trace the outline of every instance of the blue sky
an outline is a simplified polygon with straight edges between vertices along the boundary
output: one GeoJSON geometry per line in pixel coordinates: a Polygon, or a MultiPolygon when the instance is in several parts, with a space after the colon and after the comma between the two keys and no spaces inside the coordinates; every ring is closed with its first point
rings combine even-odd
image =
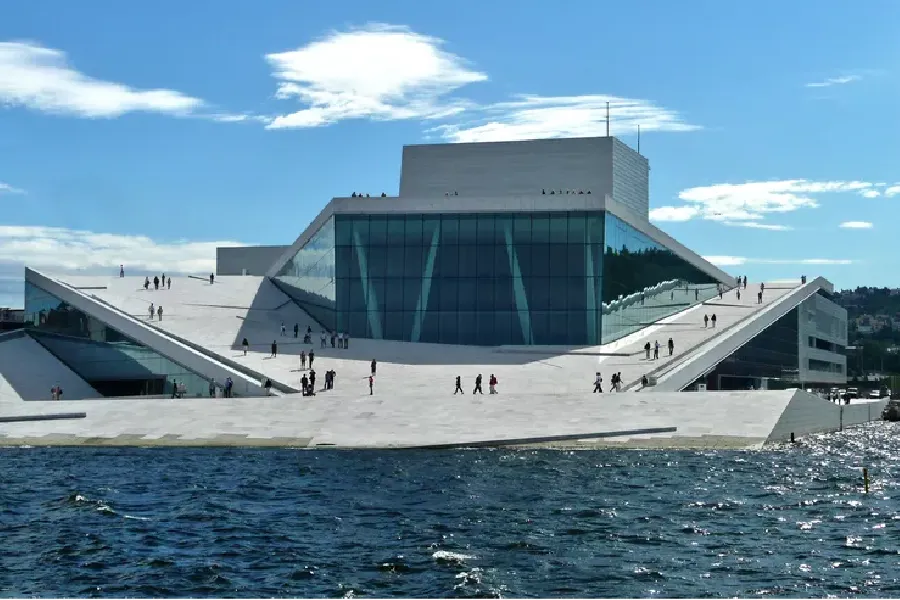
{"type": "Polygon", "coordinates": [[[602,134],[604,101],[613,99],[613,132],[632,145],[637,124],[642,130],[641,150],[651,161],[651,204],[653,221],[682,242],[733,272],[767,280],[822,273],[838,286],[900,286],[892,226],[900,217],[897,102],[900,4],[889,0],[852,3],[829,0],[787,2],[568,2],[552,6],[530,1],[458,2],[232,2],[76,3],[57,1],[0,3],[0,203],[0,304],[21,305],[21,263],[51,270],[81,268],[115,271],[119,262],[137,268],[202,272],[212,269],[216,243],[291,243],[330,198],[356,191],[397,193],[402,144],[602,134]]]}

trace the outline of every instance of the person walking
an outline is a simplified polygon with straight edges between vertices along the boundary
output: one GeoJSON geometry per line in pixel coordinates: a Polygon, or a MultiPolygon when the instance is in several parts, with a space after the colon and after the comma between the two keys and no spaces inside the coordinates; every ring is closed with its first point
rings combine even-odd
{"type": "Polygon", "coordinates": [[[163,307],[160,305],[157,310],[158,320],[161,321],[162,321],[163,313],[163,307]]]}
{"type": "Polygon", "coordinates": [[[374,374],[373,374],[369,376],[368,381],[370,393],[370,395],[374,395],[373,394],[374,374]]]}
{"type": "Polygon", "coordinates": [[[622,377],[621,372],[617,372],[616,375],[616,390],[617,392],[621,392],[622,377]]]}
{"type": "Polygon", "coordinates": [[[313,349],[310,349],[308,356],[308,364],[310,371],[313,367],[313,363],[315,356],[313,349]]]}
{"type": "Polygon", "coordinates": [[[208,389],[210,398],[215,398],[216,389],[215,380],[216,379],[210,379],[208,389]]]}
{"type": "Polygon", "coordinates": [[[120,278],[124,278],[125,276],[124,269],[124,265],[120,265],[120,271],[119,276],[120,278]]]}
{"type": "Polygon", "coordinates": [[[668,355],[671,356],[673,355],[674,347],[674,343],[673,338],[669,337],[667,344],[668,350],[668,355]]]}
{"type": "Polygon", "coordinates": [[[705,314],[704,317],[704,328],[707,328],[709,325],[709,316],[705,314]]]}
{"type": "Polygon", "coordinates": [[[659,351],[660,345],[657,339],[654,343],[653,354],[653,359],[656,360],[659,358],[659,351]]]}
{"type": "Polygon", "coordinates": [[[371,367],[370,371],[373,376],[377,373],[376,372],[377,363],[375,359],[372,359],[371,363],[371,367]]]}
{"type": "Polygon", "coordinates": [[[455,385],[454,396],[458,393],[464,393],[462,388],[461,385],[461,377],[457,375],[455,381],[455,385]]]}
{"type": "Polygon", "coordinates": [[[151,303],[149,307],[149,319],[152,321],[154,317],[155,311],[155,307],[153,303],[151,303]]]}
{"type": "Polygon", "coordinates": [[[304,370],[306,369],[306,355],[305,351],[301,351],[300,360],[301,365],[301,369],[304,370]]]}
{"type": "Polygon", "coordinates": [[[715,328],[716,326],[717,318],[715,313],[713,313],[710,320],[711,320],[712,328],[715,328]]]}
{"type": "Polygon", "coordinates": [[[272,384],[271,380],[267,377],[264,383],[265,396],[269,396],[271,394],[271,390],[272,384]]]}
{"type": "Polygon", "coordinates": [[[171,289],[171,279],[170,275],[167,279],[167,288],[170,289],[171,289]]]}
{"type": "Polygon", "coordinates": [[[274,339],[271,345],[271,352],[270,357],[274,359],[277,355],[277,343],[274,339]]]}
{"type": "Polygon", "coordinates": [[[242,341],[243,355],[246,356],[249,348],[249,345],[248,340],[245,336],[242,341]]]}
{"type": "Polygon", "coordinates": [[[595,377],[593,393],[602,393],[602,381],[601,372],[596,372],[595,377]]]}
{"type": "Polygon", "coordinates": [[[647,341],[644,346],[645,354],[645,359],[649,361],[650,357],[651,345],[649,341],[647,341]]]}
{"type": "Polygon", "coordinates": [[[473,391],[473,395],[477,393],[482,394],[483,394],[482,387],[482,374],[479,373],[476,378],[475,381],[475,387],[473,391]]]}
{"type": "Polygon", "coordinates": [[[230,376],[226,378],[225,387],[225,397],[229,398],[233,397],[233,381],[230,376]]]}
{"type": "Polygon", "coordinates": [[[496,387],[498,381],[494,374],[491,374],[489,378],[489,393],[492,394],[497,394],[496,387]]]}

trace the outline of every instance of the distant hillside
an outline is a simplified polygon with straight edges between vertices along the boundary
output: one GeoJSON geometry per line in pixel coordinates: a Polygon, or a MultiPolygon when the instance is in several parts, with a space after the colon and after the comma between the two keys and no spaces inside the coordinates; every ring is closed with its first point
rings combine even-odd
{"type": "Polygon", "coordinates": [[[858,376],[862,373],[880,372],[886,374],[900,374],[900,288],[883,288],[859,287],[853,290],[843,290],[834,295],[835,301],[848,310],[848,328],[849,344],[860,349],[848,352],[848,376],[858,376]]]}

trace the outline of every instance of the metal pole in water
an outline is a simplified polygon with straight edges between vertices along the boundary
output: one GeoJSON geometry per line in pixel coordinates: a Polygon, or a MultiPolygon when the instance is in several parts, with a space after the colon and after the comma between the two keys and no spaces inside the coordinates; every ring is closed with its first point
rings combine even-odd
{"type": "Polygon", "coordinates": [[[866,494],[870,493],[869,492],[869,482],[868,469],[864,467],[863,469],[864,489],[866,494]]]}
{"type": "Polygon", "coordinates": [[[793,445],[795,442],[795,434],[796,433],[792,432],[790,434],[790,441],[793,445]]]}

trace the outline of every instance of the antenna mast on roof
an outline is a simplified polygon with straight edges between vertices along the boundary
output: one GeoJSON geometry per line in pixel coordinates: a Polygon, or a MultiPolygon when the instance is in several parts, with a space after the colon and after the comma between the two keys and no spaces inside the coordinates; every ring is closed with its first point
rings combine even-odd
{"type": "Polygon", "coordinates": [[[610,137],[610,104],[608,100],[606,103],[606,137],[610,137]]]}

